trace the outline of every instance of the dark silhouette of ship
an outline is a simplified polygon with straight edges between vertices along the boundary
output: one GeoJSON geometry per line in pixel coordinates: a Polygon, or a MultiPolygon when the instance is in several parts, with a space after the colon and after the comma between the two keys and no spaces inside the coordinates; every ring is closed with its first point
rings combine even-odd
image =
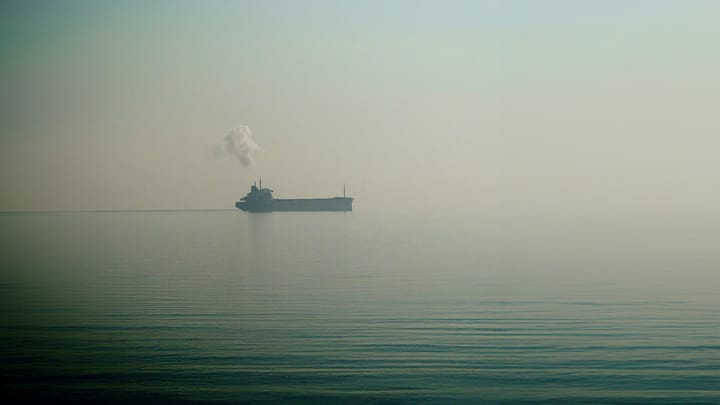
{"type": "Polygon", "coordinates": [[[295,211],[352,211],[352,206],[353,198],[345,196],[345,189],[343,186],[343,197],[307,199],[277,199],[272,196],[273,190],[264,187],[263,189],[261,179],[259,184],[254,183],[250,188],[250,192],[238,201],[235,206],[243,211],[252,212],[295,211]]]}

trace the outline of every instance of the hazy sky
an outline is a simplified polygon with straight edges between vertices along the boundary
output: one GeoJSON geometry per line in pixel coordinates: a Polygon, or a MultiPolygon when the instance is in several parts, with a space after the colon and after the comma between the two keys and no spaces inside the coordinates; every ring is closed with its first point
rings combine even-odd
{"type": "Polygon", "coordinates": [[[122,1],[1,2],[0,11],[0,209],[230,208],[257,176],[276,191],[277,198],[340,195],[344,182],[356,200],[356,209],[397,207],[399,199],[415,209],[606,212],[643,210],[720,212],[720,45],[720,1],[603,0],[593,1],[280,1],[122,1]],[[216,153],[230,127],[248,124],[263,152],[254,153],[254,168],[216,153]]]}

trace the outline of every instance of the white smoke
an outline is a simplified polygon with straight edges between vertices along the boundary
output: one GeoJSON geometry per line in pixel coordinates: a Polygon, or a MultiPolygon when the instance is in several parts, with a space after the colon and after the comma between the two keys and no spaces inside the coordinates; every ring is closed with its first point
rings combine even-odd
{"type": "Polygon", "coordinates": [[[245,125],[241,125],[230,130],[225,137],[225,152],[237,158],[240,162],[245,167],[254,165],[254,161],[251,155],[252,152],[257,151],[262,151],[263,149],[253,140],[250,128],[245,125]]]}

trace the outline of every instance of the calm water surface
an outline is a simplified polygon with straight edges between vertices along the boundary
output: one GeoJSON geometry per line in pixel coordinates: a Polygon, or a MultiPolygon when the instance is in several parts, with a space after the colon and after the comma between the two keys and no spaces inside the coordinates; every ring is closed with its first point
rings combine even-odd
{"type": "Polygon", "coordinates": [[[609,402],[720,403],[720,218],[529,220],[362,212],[249,214],[233,211],[194,212],[0,213],[0,370],[3,383],[0,399],[60,399],[136,401],[221,401],[446,403],[451,402],[609,402]]]}

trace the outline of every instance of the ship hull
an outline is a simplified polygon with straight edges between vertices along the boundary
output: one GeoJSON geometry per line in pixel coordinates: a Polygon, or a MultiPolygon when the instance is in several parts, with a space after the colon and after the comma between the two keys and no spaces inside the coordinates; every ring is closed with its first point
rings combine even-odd
{"type": "Polygon", "coordinates": [[[274,199],[267,201],[240,201],[236,203],[236,207],[244,211],[251,212],[295,211],[352,211],[352,204],[353,198],[347,197],[334,197],[336,198],[313,199],[274,199]]]}

